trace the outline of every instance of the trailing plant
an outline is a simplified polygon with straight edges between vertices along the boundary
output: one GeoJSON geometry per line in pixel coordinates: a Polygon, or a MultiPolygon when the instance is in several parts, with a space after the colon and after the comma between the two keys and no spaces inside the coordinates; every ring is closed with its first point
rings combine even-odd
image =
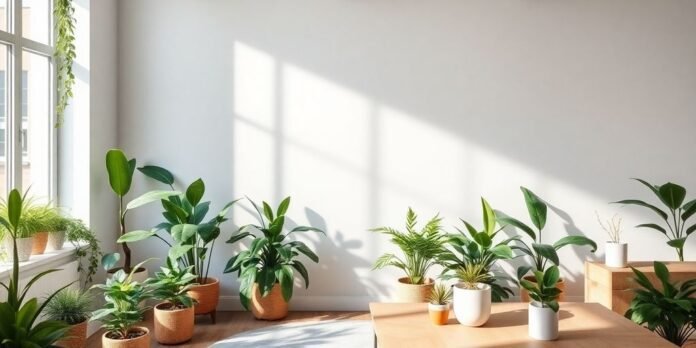
{"type": "Polygon", "coordinates": [[[206,220],[211,202],[202,200],[205,193],[205,185],[202,179],[198,179],[189,185],[183,194],[173,190],[174,177],[169,171],[161,167],[153,166],[146,166],[138,169],[145,175],[169,186],[173,191],[157,191],[174,193],[160,199],[164,211],[162,214],[166,221],[159,224],[150,230],[140,230],[132,231],[120,237],[118,243],[135,242],[154,237],[159,239],[169,247],[169,256],[180,261],[184,267],[192,267],[192,272],[196,277],[196,281],[200,284],[207,284],[208,276],[215,243],[221,232],[220,225],[228,220],[226,216],[237,199],[228,203],[213,218],[206,220]]]}
{"type": "Polygon", "coordinates": [[[663,225],[652,223],[642,224],[635,226],[641,228],[649,228],[657,231],[661,233],[668,239],[667,244],[676,249],[678,255],[679,261],[684,261],[684,247],[686,240],[696,229],[696,223],[687,228],[687,222],[696,212],[696,199],[685,202],[687,192],[685,188],[677,184],[669,182],[662,185],[653,185],[642,179],[635,178],[635,180],[648,187],[664,206],[666,211],[654,205],[641,200],[633,199],[622,200],[613,203],[636,205],[650,209],[660,217],[664,221],[663,225]]]}
{"type": "MultiPolygon", "coordinates": [[[[134,199],[127,204],[124,204],[124,198],[130,190],[134,171],[136,166],[136,159],[132,159],[128,160],[124,153],[118,149],[110,149],[106,155],[106,165],[110,186],[112,190],[117,196],[119,200],[119,210],[118,215],[119,219],[120,235],[122,236],[126,234],[126,219],[127,213],[131,210],[149,203],[161,200],[170,196],[179,194],[179,192],[169,191],[150,191],[134,199]]],[[[127,274],[132,270],[131,265],[131,250],[125,241],[121,242],[124,255],[124,261],[123,268],[127,274]]],[[[114,254],[110,254],[108,258],[116,258],[114,254]]]]}
{"type": "Polygon", "coordinates": [[[72,89],[75,82],[75,78],[72,68],[73,62],[76,57],[75,38],[74,33],[75,25],[73,0],[55,0],[54,5],[54,11],[56,38],[54,57],[56,61],[57,69],[57,90],[58,98],[56,106],[56,127],[60,127],[64,120],[64,115],[70,99],[74,96],[72,89]]]}
{"type": "Polygon", "coordinates": [[[71,288],[65,288],[56,294],[46,306],[45,314],[49,319],[64,322],[69,325],[74,325],[79,324],[88,320],[91,313],[91,307],[94,299],[91,293],[83,291],[79,289],[71,288]]]}
{"type": "Polygon", "coordinates": [[[667,340],[679,346],[683,346],[696,329],[696,299],[691,296],[696,293],[696,278],[679,283],[670,283],[670,272],[663,263],[654,261],[654,272],[662,286],[662,291],[653,285],[644,273],[632,267],[635,276],[634,280],[641,288],[634,289],[635,295],[625,316],[640,325],[647,325],[648,329],[655,332],[667,340]]]}
{"type": "Polygon", "coordinates": [[[622,220],[617,214],[613,215],[612,218],[607,220],[603,222],[598,213],[595,212],[598,222],[602,229],[607,233],[609,237],[611,242],[616,243],[621,243],[621,236],[622,230],[621,226],[622,220]]]}
{"type": "Polygon", "coordinates": [[[27,295],[33,284],[47,274],[58,271],[54,269],[42,272],[36,275],[27,283],[22,290],[19,286],[19,265],[16,240],[21,226],[22,208],[24,204],[22,195],[14,188],[10,193],[6,202],[7,210],[7,217],[0,217],[0,223],[6,230],[12,239],[13,245],[12,255],[13,259],[12,272],[8,283],[0,283],[7,292],[6,300],[0,303],[0,346],[5,347],[48,347],[64,336],[69,327],[64,322],[52,320],[39,321],[47,305],[55,297],[57,293],[66,288],[69,284],[49,295],[44,303],[39,304],[37,297],[27,299],[27,295]]]}
{"type": "Polygon", "coordinates": [[[494,240],[501,229],[496,229],[496,217],[495,213],[486,200],[481,198],[484,226],[483,231],[477,231],[469,222],[459,219],[464,223],[467,233],[457,228],[458,233],[449,234],[447,246],[439,258],[440,262],[443,266],[443,277],[447,278],[456,277],[458,273],[465,269],[475,266],[478,273],[485,278],[481,281],[491,286],[492,302],[501,302],[514,294],[509,287],[501,285],[500,281],[512,279],[503,274],[495,274],[494,268],[497,261],[511,259],[514,255],[509,244],[518,237],[508,238],[494,245],[494,240]]]}
{"type": "Polygon", "coordinates": [[[82,275],[83,282],[81,288],[86,289],[92,282],[94,276],[98,270],[100,260],[102,253],[98,240],[92,231],[81,220],[77,219],[64,218],[62,223],[65,225],[66,238],[75,248],[75,254],[78,260],[78,267],[77,271],[82,275]]]}
{"type": "Polygon", "coordinates": [[[539,304],[542,308],[546,307],[551,308],[554,312],[558,312],[559,308],[557,298],[562,291],[556,287],[560,277],[560,272],[557,266],[554,265],[543,271],[534,270],[534,274],[537,282],[533,283],[522,278],[519,279],[520,285],[528,291],[530,297],[539,304]]]}
{"type": "MultiPolygon", "coordinates": [[[[95,284],[92,287],[103,291],[105,302],[103,308],[93,311],[90,321],[101,321],[108,337],[112,339],[126,339],[138,337],[141,333],[134,331],[134,326],[143,320],[144,313],[150,308],[144,306],[140,306],[140,303],[152,297],[150,289],[143,284],[133,280],[133,273],[143,265],[147,260],[140,263],[133,268],[130,273],[126,273],[123,269],[119,269],[111,278],[107,279],[105,284],[95,284]]],[[[111,269],[114,265],[108,263],[103,265],[105,270],[111,269]]]]}
{"type": "Polygon", "coordinates": [[[492,276],[486,272],[485,267],[481,264],[477,264],[469,263],[457,269],[455,273],[455,277],[461,281],[463,288],[471,290],[478,289],[478,284],[483,283],[487,284],[492,281],[492,276]]]}
{"type": "Polygon", "coordinates": [[[154,277],[147,280],[145,284],[152,289],[152,298],[170,303],[171,305],[170,309],[180,309],[193,307],[196,301],[188,295],[188,290],[195,285],[196,276],[191,273],[192,266],[180,269],[178,263],[175,259],[167,258],[166,267],[161,267],[161,271],[155,273],[154,277]]]}
{"type": "Polygon", "coordinates": [[[293,233],[306,232],[310,231],[325,234],[325,232],[317,228],[306,226],[298,226],[288,231],[285,228],[286,213],[290,204],[290,197],[286,197],[279,205],[275,212],[267,202],[262,202],[263,214],[257,204],[247,198],[257,213],[260,225],[251,224],[243,226],[226,242],[232,244],[247,238],[253,239],[249,248],[233,256],[228,262],[223,273],[236,272],[241,282],[240,287],[240,300],[245,309],[249,309],[249,303],[253,293],[253,284],[257,284],[262,297],[268,296],[276,283],[280,284],[282,295],[286,302],[290,301],[293,293],[293,285],[296,271],[304,278],[305,288],[309,287],[309,279],[307,270],[303,263],[298,260],[298,256],[303,255],[318,264],[319,258],[306,244],[300,241],[290,241],[289,239],[293,233]]]}
{"type": "Polygon", "coordinates": [[[373,269],[381,269],[388,266],[395,267],[405,272],[408,279],[411,284],[423,284],[427,278],[427,273],[430,268],[437,263],[438,259],[444,250],[443,247],[447,239],[447,235],[441,231],[441,218],[437,215],[428,221],[421,230],[416,230],[417,220],[417,215],[410,207],[407,212],[406,223],[406,231],[403,232],[391,227],[378,227],[369,231],[381,233],[391,237],[391,242],[399,248],[403,252],[403,257],[399,257],[391,253],[387,253],[378,258],[374,265],[373,269]]]}
{"type": "Polygon", "coordinates": [[[433,288],[428,297],[429,302],[434,305],[446,305],[452,302],[453,292],[451,286],[447,286],[441,283],[437,283],[433,288]]]}
{"type": "Polygon", "coordinates": [[[535,276],[538,271],[544,272],[547,268],[549,260],[554,265],[559,266],[560,262],[557,251],[568,245],[583,246],[587,246],[591,247],[591,252],[595,252],[597,248],[596,243],[587,237],[580,235],[573,235],[564,237],[552,244],[543,244],[542,231],[546,225],[547,215],[547,205],[544,201],[531,191],[524,187],[520,187],[524,196],[530,219],[537,231],[522,222],[514,218],[498,214],[497,220],[502,226],[509,225],[515,227],[521,230],[532,239],[531,246],[520,239],[515,239],[516,245],[511,248],[518,250],[531,257],[533,261],[532,266],[520,266],[517,271],[518,279],[523,277],[532,269],[535,276]]]}

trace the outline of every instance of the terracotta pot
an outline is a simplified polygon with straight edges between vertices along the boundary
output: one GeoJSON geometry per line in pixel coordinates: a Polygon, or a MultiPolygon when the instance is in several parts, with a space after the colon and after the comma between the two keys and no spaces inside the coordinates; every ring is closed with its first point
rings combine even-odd
{"type": "Polygon", "coordinates": [[[398,278],[397,294],[396,301],[403,303],[415,303],[428,302],[428,298],[433,289],[434,283],[432,279],[428,278],[424,284],[411,284],[408,278],[398,278]]]}
{"type": "Polygon", "coordinates": [[[430,303],[428,305],[430,319],[434,325],[446,325],[449,319],[450,306],[449,304],[445,305],[438,305],[430,303]]]}
{"type": "MultiPolygon", "coordinates": [[[[29,260],[31,255],[34,241],[34,237],[29,237],[25,238],[19,238],[16,240],[17,246],[17,250],[18,258],[19,262],[24,262],[29,260]]],[[[13,242],[11,238],[5,238],[3,241],[5,250],[6,250],[8,259],[12,261],[13,255],[13,242]]]]}
{"type": "Polygon", "coordinates": [[[48,232],[38,232],[34,234],[34,241],[31,253],[33,254],[31,255],[39,255],[44,254],[45,251],[47,246],[48,238],[48,232]]]}
{"type": "Polygon", "coordinates": [[[208,276],[207,283],[193,286],[188,292],[189,297],[190,296],[198,302],[194,307],[194,311],[196,315],[214,313],[217,307],[219,299],[220,285],[219,280],[208,276]]]}
{"type": "MultiPolygon", "coordinates": [[[[565,290],[566,286],[564,280],[561,278],[556,286],[562,292],[558,295],[557,300],[559,302],[565,302],[565,290]]],[[[527,290],[523,288],[520,288],[520,298],[521,302],[531,302],[529,295],[527,290]]],[[[524,279],[532,283],[536,284],[536,280],[534,276],[525,276],[524,279]]]]}
{"type": "Polygon", "coordinates": [[[77,324],[71,326],[64,339],[59,340],[54,344],[57,346],[67,348],[82,348],[86,346],[86,342],[88,321],[86,320],[81,323],[77,324]]]}
{"type": "Polygon", "coordinates": [[[252,296],[250,306],[252,312],[255,318],[265,320],[277,320],[285,318],[288,313],[288,304],[282,296],[282,291],[279,283],[276,283],[269,294],[265,297],[261,297],[261,292],[257,284],[255,282],[252,289],[252,296]]]}
{"type": "Polygon", "coordinates": [[[48,251],[55,251],[63,249],[63,244],[64,246],[66,236],[66,232],[64,231],[58,231],[56,232],[50,232],[48,235],[48,241],[46,249],[48,251]]]}
{"type": "Polygon", "coordinates": [[[179,344],[190,340],[193,337],[195,316],[193,307],[181,309],[171,309],[172,305],[166,302],[158,304],[154,308],[154,323],[155,337],[158,342],[164,344],[179,344]]]}
{"type": "Polygon", "coordinates": [[[149,330],[145,327],[136,327],[132,328],[141,332],[145,332],[146,333],[135,338],[129,339],[112,339],[107,337],[108,333],[104,333],[102,336],[102,347],[107,348],[150,348],[150,337],[149,330]]]}

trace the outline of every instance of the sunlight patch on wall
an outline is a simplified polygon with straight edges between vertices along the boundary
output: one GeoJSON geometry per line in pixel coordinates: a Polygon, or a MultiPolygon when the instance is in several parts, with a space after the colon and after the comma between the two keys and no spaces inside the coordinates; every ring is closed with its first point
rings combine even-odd
{"type": "Polygon", "coordinates": [[[275,90],[276,86],[276,64],[275,59],[266,53],[240,42],[234,42],[234,113],[263,127],[273,128],[276,102],[275,90]]]}

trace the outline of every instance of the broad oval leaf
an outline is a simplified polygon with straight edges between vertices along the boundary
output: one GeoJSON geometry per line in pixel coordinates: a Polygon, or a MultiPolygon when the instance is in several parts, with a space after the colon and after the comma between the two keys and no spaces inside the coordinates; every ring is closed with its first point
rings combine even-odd
{"type": "Polygon", "coordinates": [[[104,254],[101,260],[101,262],[103,269],[108,271],[114,267],[120,259],[121,255],[119,253],[115,252],[114,253],[110,253],[104,254]]]}
{"type": "Polygon", "coordinates": [[[174,182],[174,177],[172,173],[166,169],[158,166],[151,165],[147,165],[142,167],[138,168],[139,171],[146,176],[164,184],[172,186],[174,182]]]}
{"type": "Polygon", "coordinates": [[[156,233],[155,231],[139,230],[135,230],[137,231],[132,231],[125,234],[118,238],[117,243],[128,243],[140,241],[144,240],[155,235],[156,233]]]}
{"type": "Polygon", "coordinates": [[[521,187],[525,200],[528,210],[530,218],[538,230],[542,230],[545,226],[547,215],[547,205],[535,194],[530,190],[524,187],[521,187]]]}
{"type": "Polygon", "coordinates": [[[188,245],[178,244],[173,246],[169,249],[168,256],[168,257],[174,260],[177,260],[188,253],[193,247],[192,245],[188,245]]]}
{"type": "Polygon", "coordinates": [[[668,245],[677,249],[682,249],[684,246],[686,240],[686,236],[682,238],[669,240],[667,243],[668,245]]]}
{"type": "Polygon", "coordinates": [[[8,199],[8,207],[7,205],[9,223],[16,229],[19,225],[20,220],[22,213],[22,206],[23,204],[21,195],[17,189],[13,189],[10,193],[8,199]]]}
{"type": "Polygon", "coordinates": [[[587,245],[591,247],[591,252],[595,252],[597,248],[597,244],[592,240],[584,236],[576,235],[568,236],[562,238],[555,243],[554,244],[554,248],[557,250],[567,245],[574,245],[578,246],[587,245]]]}
{"type": "Polygon", "coordinates": [[[205,192],[205,185],[202,179],[199,178],[191,184],[189,186],[186,191],[186,198],[191,205],[195,206],[199,203],[203,196],[205,192]]]}
{"type": "Polygon", "coordinates": [[[669,182],[659,187],[659,192],[660,196],[665,204],[671,209],[675,210],[681,207],[682,204],[686,195],[686,189],[679,185],[669,182]]]}
{"type": "Polygon", "coordinates": [[[282,201],[281,202],[278,207],[276,212],[278,216],[282,216],[285,215],[289,207],[291,198],[292,197],[288,196],[282,201]]]}
{"type": "Polygon", "coordinates": [[[180,224],[172,226],[171,230],[171,234],[174,241],[180,244],[186,243],[190,239],[197,233],[198,227],[197,225],[187,224],[180,224]]]}
{"type": "Polygon", "coordinates": [[[106,166],[110,185],[112,189],[118,196],[123,197],[129,192],[132,181],[132,172],[131,168],[132,164],[128,160],[123,152],[119,149],[110,149],[106,155],[106,166]]]}
{"type": "Polygon", "coordinates": [[[497,258],[505,260],[514,258],[512,248],[507,245],[501,244],[500,244],[490,249],[490,252],[496,256],[497,258]]]}
{"type": "Polygon", "coordinates": [[[556,285],[560,277],[560,272],[557,266],[551,266],[544,272],[543,281],[544,287],[549,288],[554,288],[556,285]]]}
{"type": "Polygon", "coordinates": [[[134,209],[147,204],[165,199],[171,196],[176,196],[181,193],[177,191],[159,190],[154,191],[150,191],[134,199],[127,204],[126,209],[129,210],[134,209]]]}
{"type": "Polygon", "coordinates": [[[550,260],[554,265],[559,265],[559,258],[554,247],[550,245],[544,244],[532,243],[532,247],[536,253],[546,259],[550,260]]]}

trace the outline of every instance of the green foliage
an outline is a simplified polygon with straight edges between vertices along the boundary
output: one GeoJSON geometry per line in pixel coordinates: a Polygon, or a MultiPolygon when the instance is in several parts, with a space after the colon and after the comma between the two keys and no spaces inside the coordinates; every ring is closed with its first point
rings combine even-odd
{"type": "Polygon", "coordinates": [[[522,278],[519,279],[520,285],[528,291],[531,298],[543,307],[551,308],[553,311],[558,312],[559,306],[556,300],[561,291],[561,290],[557,288],[557,284],[560,278],[560,272],[557,266],[553,265],[544,271],[535,271],[534,274],[537,281],[534,283],[522,278]]]}
{"type": "MultiPolygon", "coordinates": [[[[17,238],[25,238],[30,237],[39,232],[48,232],[57,231],[62,227],[62,218],[56,208],[48,204],[39,204],[35,198],[29,196],[29,192],[27,189],[22,198],[22,217],[17,230],[17,238]]],[[[0,215],[8,220],[8,205],[6,200],[0,201],[0,215]]],[[[8,230],[4,227],[0,227],[0,236],[4,236],[8,230]]]]}
{"type": "Polygon", "coordinates": [[[89,319],[91,312],[91,307],[94,299],[89,292],[84,292],[78,289],[70,288],[65,288],[56,294],[46,306],[45,314],[49,319],[64,322],[70,325],[75,325],[83,322],[89,319]]]}
{"type": "Polygon", "coordinates": [[[196,279],[195,275],[191,273],[192,266],[180,270],[178,263],[175,259],[167,258],[167,267],[161,267],[161,272],[156,272],[154,278],[149,278],[144,284],[152,289],[151,297],[162,301],[166,301],[172,304],[174,308],[189,308],[193,306],[196,301],[188,295],[188,291],[193,286],[196,279]]]}
{"type": "Polygon", "coordinates": [[[635,295],[625,316],[640,325],[646,325],[650,329],[669,341],[679,346],[683,346],[696,329],[696,299],[692,298],[696,291],[696,279],[689,280],[679,283],[670,283],[670,274],[666,266],[662,263],[655,261],[654,266],[655,274],[661,283],[662,292],[651,283],[644,273],[632,267],[635,276],[634,280],[641,287],[635,290],[635,295]]]}
{"type": "Polygon", "coordinates": [[[647,187],[660,201],[664,207],[662,209],[654,205],[641,200],[633,199],[622,200],[613,203],[635,205],[643,207],[652,211],[664,221],[663,225],[651,223],[641,224],[635,227],[644,228],[650,228],[663,234],[668,239],[667,244],[676,249],[680,261],[684,261],[684,247],[686,239],[696,230],[696,223],[687,228],[687,222],[696,212],[696,199],[685,202],[687,192],[685,188],[679,185],[669,182],[662,185],[653,185],[642,179],[635,178],[635,180],[647,187]]]}
{"type": "Polygon", "coordinates": [[[437,215],[428,221],[421,230],[416,230],[417,220],[417,215],[410,207],[407,212],[406,225],[406,233],[390,227],[382,227],[371,229],[371,231],[381,233],[391,237],[391,242],[399,248],[403,254],[403,258],[390,253],[385,254],[378,258],[375,263],[373,269],[379,269],[390,266],[403,270],[406,274],[411,284],[423,284],[426,280],[427,272],[437,261],[444,249],[443,246],[446,241],[446,236],[441,229],[441,218],[437,215]]]}
{"type": "Polygon", "coordinates": [[[134,267],[130,273],[127,273],[122,269],[115,272],[112,278],[106,280],[106,284],[96,284],[92,287],[103,291],[105,302],[104,307],[93,312],[90,321],[102,321],[102,326],[113,339],[126,339],[135,325],[143,320],[143,317],[148,308],[144,306],[140,307],[141,302],[152,297],[150,289],[143,284],[133,280],[133,273],[146,262],[142,262],[134,267]]]}
{"type": "Polygon", "coordinates": [[[313,227],[303,226],[298,226],[288,231],[284,229],[285,216],[290,203],[290,197],[286,197],[280,204],[275,213],[267,202],[262,202],[263,214],[257,204],[248,199],[258,214],[260,225],[244,225],[226,242],[232,244],[246,238],[251,238],[252,242],[247,250],[242,251],[231,258],[226,265],[224,273],[236,272],[241,282],[240,287],[240,300],[243,306],[248,310],[254,282],[257,284],[263,297],[267,296],[275,284],[279,282],[284,300],[288,301],[292,298],[295,270],[301,275],[305,282],[305,287],[308,288],[309,284],[308,272],[303,263],[297,260],[298,256],[304,255],[317,264],[319,258],[307,245],[300,241],[289,241],[289,237],[294,233],[307,232],[315,232],[324,233],[324,231],[313,227]]]}
{"type": "Polygon", "coordinates": [[[547,219],[547,204],[535,194],[527,188],[521,187],[532,224],[536,227],[536,231],[529,226],[517,219],[506,216],[498,216],[497,221],[503,226],[512,226],[521,230],[532,239],[531,245],[526,243],[520,238],[515,238],[515,245],[511,248],[521,251],[523,254],[531,257],[533,261],[533,267],[525,266],[519,267],[517,271],[519,279],[531,270],[538,271],[546,271],[549,260],[554,265],[559,266],[560,262],[557,251],[568,245],[583,246],[590,246],[592,253],[596,251],[597,247],[596,243],[587,237],[579,235],[573,235],[564,237],[560,239],[553,244],[544,244],[542,241],[542,231],[545,226],[547,219]]]}
{"type": "Polygon", "coordinates": [[[98,270],[100,260],[102,253],[98,240],[92,231],[80,219],[74,219],[64,218],[63,223],[65,227],[66,238],[75,248],[75,254],[78,260],[78,271],[82,276],[83,281],[82,285],[82,289],[86,289],[93,281],[93,277],[98,270]]]}
{"type": "Polygon", "coordinates": [[[451,286],[447,286],[441,283],[437,283],[433,288],[427,300],[432,304],[437,305],[446,305],[452,302],[453,292],[451,286]]]}
{"type": "Polygon", "coordinates": [[[511,259],[514,255],[509,244],[517,238],[509,238],[494,245],[494,240],[500,230],[496,230],[496,214],[486,200],[481,198],[484,221],[484,229],[479,231],[466,221],[462,220],[467,232],[457,228],[458,233],[448,235],[448,247],[440,255],[439,260],[443,267],[443,277],[448,278],[454,277],[461,278],[458,273],[465,269],[477,269],[482,278],[474,282],[481,282],[491,285],[492,301],[499,302],[510,297],[513,293],[511,289],[500,284],[499,282],[508,278],[501,274],[495,274],[493,270],[497,261],[511,259]]]}
{"type": "Polygon", "coordinates": [[[56,109],[57,118],[56,123],[56,127],[60,127],[64,119],[64,114],[70,99],[73,97],[73,88],[75,81],[75,77],[72,68],[73,62],[76,57],[75,38],[74,31],[75,29],[74,8],[72,0],[55,0],[54,5],[55,30],[56,34],[56,44],[54,54],[57,67],[57,93],[58,95],[56,109]]]}
{"type": "Polygon", "coordinates": [[[0,216],[0,223],[6,230],[13,241],[13,267],[9,282],[0,284],[7,292],[6,302],[0,302],[0,346],[9,348],[20,347],[49,347],[56,341],[64,336],[68,328],[64,322],[52,320],[39,321],[47,304],[55,297],[56,293],[61,291],[68,285],[49,295],[44,303],[40,305],[36,298],[26,299],[27,294],[34,283],[44,276],[58,270],[50,270],[39,273],[28,282],[22,290],[19,286],[19,265],[16,241],[21,224],[22,209],[24,204],[23,198],[17,190],[13,188],[7,200],[7,217],[0,216]]]}
{"type": "Polygon", "coordinates": [[[480,264],[469,263],[465,265],[458,268],[455,272],[455,277],[460,280],[464,289],[477,289],[479,283],[483,283],[487,284],[492,282],[492,277],[485,269],[484,265],[480,264]]]}

